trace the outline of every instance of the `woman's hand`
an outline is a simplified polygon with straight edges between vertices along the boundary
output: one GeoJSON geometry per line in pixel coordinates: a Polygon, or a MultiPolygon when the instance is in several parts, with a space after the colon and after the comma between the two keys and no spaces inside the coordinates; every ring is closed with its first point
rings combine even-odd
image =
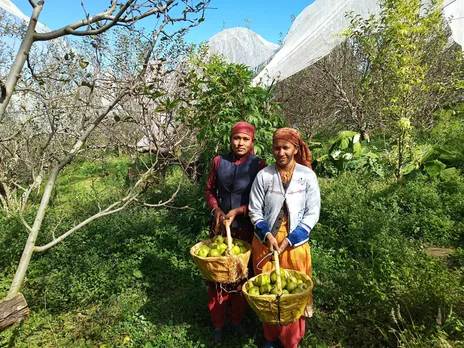
{"type": "Polygon", "coordinates": [[[277,241],[273,235],[271,234],[273,233],[268,233],[266,236],[267,241],[268,243],[268,247],[271,252],[275,251],[273,250],[279,251],[279,246],[277,241]]]}
{"type": "Polygon", "coordinates": [[[285,238],[282,242],[279,249],[278,250],[279,254],[281,253],[288,247],[289,243],[288,239],[285,238]]]}
{"type": "Polygon", "coordinates": [[[225,214],[225,219],[229,220],[229,225],[231,225],[237,215],[241,215],[243,214],[243,210],[241,207],[230,210],[226,216],[225,214]]]}
{"type": "Polygon", "coordinates": [[[222,210],[219,207],[214,210],[215,226],[219,226],[219,224],[224,224],[224,220],[226,217],[226,216],[222,210]]]}

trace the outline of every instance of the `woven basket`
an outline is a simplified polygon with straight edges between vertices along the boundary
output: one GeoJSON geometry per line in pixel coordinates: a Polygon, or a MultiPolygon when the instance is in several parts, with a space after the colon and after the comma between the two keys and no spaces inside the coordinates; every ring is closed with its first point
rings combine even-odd
{"type": "MultiPolygon", "coordinates": [[[[286,270],[289,276],[294,276],[298,280],[300,279],[308,285],[308,289],[296,294],[270,295],[251,295],[247,292],[253,285],[253,281],[259,276],[256,276],[248,280],[243,286],[242,291],[251,308],[255,311],[262,322],[270,324],[284,326],[292,323],[298,320],[303,314],[307,303],[313,288],[313,283],[310,277],[305,273],[294,270],[286,270]]],[[[277,281],[280,285],[280,267],[276,267],[277,281]]],[[[266,273],[270,275],[272,271],[266,273]]]]}
{"type": "Polygon", "coordinates": [[[212,243],[212,239],[201,242],[193,246],[190,250],[190,254],[197,265],[199,267],[202,274],[207,280],[220,283],[234,283],[240,280],[247,278],[248,274],[248,264],[251,253],[251,245],[245,241],[244,244],[247,248],[247,252],[237,255],[232,255],[217,257],[202,257],[195,255],[195,251],[205,245],[212,243]]]}
{"type": "Polygon", "coordinates": [[[231,255],[231,250],[232,238],[230,232],[230,226],[226,223],[226,230],[227,236],[226,241],[228,246],[227,255],[218,257],[201,257],[194,254],[202,245],[207,245],[213,242],[211,238],[196,244],[190,250],[190,254],[205,278],[210,281],[220,283],[234,283],[247,278],[248,274],[248,264],[251,254],[251,245],[245,241],[242,241],[247,250],[245,253],[237,255],[231,255]]]}

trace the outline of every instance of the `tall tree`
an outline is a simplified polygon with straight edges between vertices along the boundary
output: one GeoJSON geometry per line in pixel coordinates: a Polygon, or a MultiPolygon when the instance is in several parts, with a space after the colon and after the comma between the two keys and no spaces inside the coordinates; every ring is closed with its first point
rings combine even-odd
{"type": "MultiPolygon", "coordinates": [[[[132,105],[131,98],[160,76],[152,64],[161,40],[168,41],[204,21],[204,13],[209,1],[195,3],[186,0],[181,2],[185,8],[175,11],[179,16],[172,16],[174,8],[180,4],[170,0],[157,2],[132,0],[123,2],[111,1],[108,10],[93,16],[85,15],[84,19],[72,23],[62,28],[45,33],[38,33],[35,29],[45,2],[30,0],[32,15],[5,83],[6,95],[0,106],[0,124],[9,126],[0,130],[0,148],[2,155],[0,166],[0,186],[11,192],[0,192],[2,207],[8,207],[16,213],[29,234],[7,297],[15,296],[20,290],[33,253],[47,250],[96,219],[118,212],[137,198],[139,188],[153,172],[156,166],[156,159],[125,194],[104,206],[98,205],[98,211],[46,243],[38,247],[36,243],[59,176],[63,169],[85,150],[87,141],[96,135],[103,125],[109,125],[122,116],[129,115],[123,105],[132,105]],[[144,41],[144,49],[131,53],[124,49],[123,40],[115,41],[103,34],[114,26],[123,26],[129,31],[134,39],[144,41]],[[34,96],[35,100],[32,117],[21,118],[17,110],[8,111],[7,107],[15,90],[22,97],[34,96]],[[63,51],[54,46],[55,40],[69,35],[89,38],[87,42],[93,54],[67,46],[67,50],[63,51]],[[40,40],[52,43],[45,61],[33,60],[32,45],[40,40]],[[134,26],[137,22],[150,16],[159,18],[158,24],[150,31],[140,31],[134,26]],[[33,203],[30,199],[33,192],[38,199],[33,207],[34,215],[33,221],[29,221],[25,214],[33,203]],[[15,177],[15,168],[25,163],[27,169],[23,177],[15,177]],[[116,55],[109,48],[114,44],[128,55],[116,55]],[[166,25],[178,22],[173,31],[169,32],[166,25]],[[23,65],[27,62],[27,72],[23,72],[23,65]],[[16,189],[23,193],[16,193],[16,189]]],[[[179,57],[169,57],[175,61],[179,57]]]]}

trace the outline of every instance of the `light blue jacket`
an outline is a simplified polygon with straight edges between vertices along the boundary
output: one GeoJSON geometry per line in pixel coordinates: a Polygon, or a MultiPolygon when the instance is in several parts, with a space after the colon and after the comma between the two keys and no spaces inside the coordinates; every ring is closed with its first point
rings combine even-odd
{"type": "Polygon", "coordinates": [[[266,235],[274,224],[279,213],[285,201],[289,212],[289,228],[290,232],[287,238],[291,246],[296,247],[305,243],[309,240],[309,234],[316,224],[319,218],[321,204],[319,187],[316,175],[312,170],[305,166],[296,163],[293,175],[286,193],[283,187],[279,174],[274,164],[265,168],[258,173],[253,183],[250,194],[249,211],[249,215],[255,227],[255,234],[260,241],[264,243],[266,235]]]}

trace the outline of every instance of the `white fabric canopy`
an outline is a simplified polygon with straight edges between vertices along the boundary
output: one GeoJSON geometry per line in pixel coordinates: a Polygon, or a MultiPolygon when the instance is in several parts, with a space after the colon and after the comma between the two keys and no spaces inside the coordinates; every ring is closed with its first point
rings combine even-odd
{"type": "MultiPolygon", "coordinates": [[[[29,23],[30,17],[29,17],[24,14],[9,0],[0,0],[0,9],[3,9],[8,12],[19,18],[27,23],[29,23]]],[[[44,25],[39,23],[38,23],[37,24],[36,30],[39,32],[48,32],[51,30],[44,25]]],[[[32,11],[32,6],[31,8],[31,13],[32,11]]]]}
{"type": "MultiPolygon", "coordinates": [[[[376,0],[316,0],[306,8],[296,18],[285,39],[281,48],[255,79],[254,83],[268,85],[275,79],[284,79],[311,65],[332,51],[341,41],[339,34],[349,26],[349,19],[345,17],[346,13],[351,11],[365,18],[370,14],[378,14],[380,9],[376,0]]],[[[445,16],[449,19],[453,39],[464,48],[464,0],[445,0],[444,7],[445,16]]]]}
{"type": "Polygon", "coordinates": [[[228,62],[233,63],[243,64],[253,68],[257,67],[262,64],[267,62],[273,55],[279,47],[279,45],[267,41],[259,35],[249,29],[240,27],[236,27],[222,31],[215,35],[208,41],[209,51],[213,54],[223,54],[228,62]]]}

